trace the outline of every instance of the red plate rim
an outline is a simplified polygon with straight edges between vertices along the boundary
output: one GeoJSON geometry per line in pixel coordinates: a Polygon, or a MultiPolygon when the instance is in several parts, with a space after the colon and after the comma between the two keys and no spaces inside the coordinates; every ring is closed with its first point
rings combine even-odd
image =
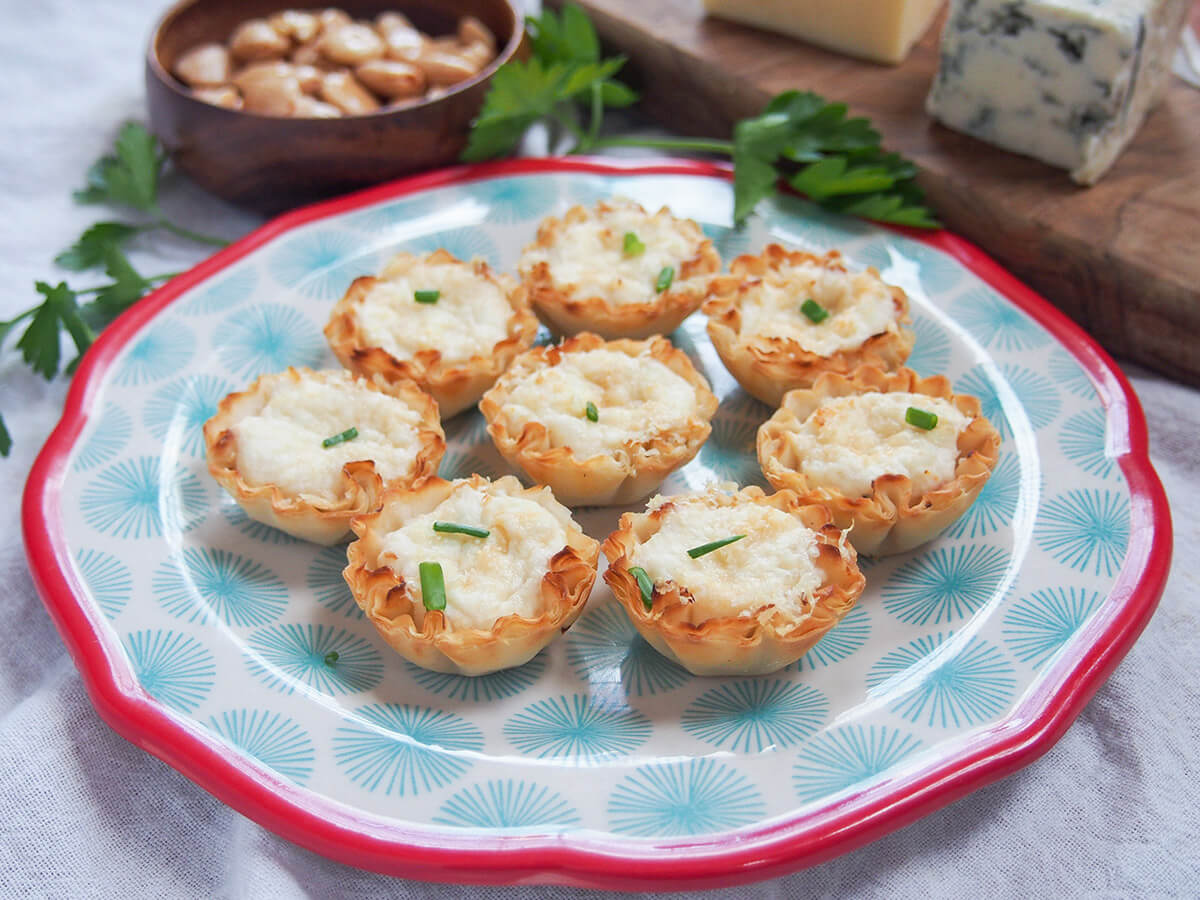
{"type": "Polygon", "coordinates": [[[1139,400],[1110,357],[1073,322],[969,242],[943,231],[895,230],[947,253],[1044,326],[1089,374],[1105,408],[1110,438],[1131,494],[1130,548],[1100,615],[1088,626],[1088,641],[1075,658],[1060,658],[1005,720],[960,742],[953,755],[819,810],[736,832],[672,841],[627,842],[588,837],[462,835],[400,825],[282,783],[176,716],[139,688],[127,669],[119,643],[111,640],[77,594],[59,510],[60,492],[71,450],[88,417],[89,402],[108,367],[136,332],[180,295],[272,239],[306,223],[421,190],[501,176],[555,172],[614,175],[685,175],[731,179],[729,166],[678,160],[655,162],[562,158],[509,160],[446,169],[397,181],[282,215],[154,291],[107,328],[86,355],[71,385],[62,417],[32,467],[23,498],[22,521],[27,554],[34,581],[73,658],[99,714],[119,734],[171,765],[224,803],[288,840],[333,859],[369,870],[416,879],[466,883],[549,883],[588,887],[668,890],[733,885],[777,876],[833,858],[894,831],[1034,761],[1060,738],[1145,628],[1165,587],[1172,550],[1172,527],[1165,493],[1149,459],[1147,428],[1139,400]]]}

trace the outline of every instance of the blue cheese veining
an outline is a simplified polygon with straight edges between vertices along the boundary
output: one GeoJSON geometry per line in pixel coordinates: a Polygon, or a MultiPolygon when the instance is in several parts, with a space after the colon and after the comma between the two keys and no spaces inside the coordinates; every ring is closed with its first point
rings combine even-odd
{"type": "Polygon", "coordinates": [[[1069,170],[1074,181],[1093,184],[1110,168],[1162,95],[1170,74],[1169,65],[1191,0],[954,0],[942,36],[940,66],[926,104],[928,112],[947,125],[998,146],[1069,170]]]}

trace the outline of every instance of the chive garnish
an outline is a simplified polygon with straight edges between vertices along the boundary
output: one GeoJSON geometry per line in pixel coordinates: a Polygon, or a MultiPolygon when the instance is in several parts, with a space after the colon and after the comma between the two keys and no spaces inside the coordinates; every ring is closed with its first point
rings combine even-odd
{"type": "Polygon", "coordinates": [[[322,446],[327,449],[334,446],[357,438],[359,434],[357,428],[353,426],[344,431],[326,438],[322,442],[322,446]]]}
{"type": "Polygon", "coordinates": [[[339,654],[337,651],[331,651],[324,656],[324,664],[328,667],[333,667],[338,662],[339,654]]]}
{"type": "Polygon", "coordinates": [[[648,611],[652,609],[653,597],[653,583],[644,569],[638,566],[629,567],[629,573],[634,576],[639,588],[641,599],[646,610],[648,611]]]}
{"type": "Polygon", "coordinates": [[[417,303],[428,304],[436,303],[440,296],[440,291],[435,289],[429,290],[416,290],[414,293],[414,298],[417,303]]]}
{"type": "Polygon", "coordinates": [[[933,430],[936,426],[938,422],[938,415],[915,407],[908,407],[905,414],[905,421],[909,424],[924,430],[933,430]]]}
{"type": "Polygon", "coordinates": [[[421,562],[418,567],[423,601],[425,608],[430,611],[440,611],[446,608],[446,595],[443,570],[441,564],[437,562],[421,562]]]}
{"type": "Polygon", "coordinates": [[[718,540],[698,546],[687,551],[688,555],[693,559],[696,559],[742,539],[747,535],[741,534],[718,540]]]}
{"type": "Polygon", "coordinates": [[[830,314],[827,310],[811,298],[807,298],[801,306],[801,312],[816,325],[828,318],[830,314]]]}
{"type": "Polygon", "coordinates": [[[585,414],[587,419],[592,422],[598,422],[599,416],[598,409],[594,403],[588,400],[585,407],[585,414]]]}
{"type": "Polygon", "coordinates": [[[487,538],[491,532],[487,529],[451,522],[439,521],[434,521],[433,528],[434,532],[449,534],[460,534],[477,538],[487,538]]]}
{"type": "Polygon", "coordinates": [[[668,266],[660,270],[655,283],[655,290],[660,293],[666,291],[672,284],[675,274],[675,268],[668,266]]]}
{"type": "Polygon", "coordinates": [[[634,257],[641,255],[646,249],[644,244],[634,232],[625,232],[623,239],[623,252],[625,256],[634,257]]]}

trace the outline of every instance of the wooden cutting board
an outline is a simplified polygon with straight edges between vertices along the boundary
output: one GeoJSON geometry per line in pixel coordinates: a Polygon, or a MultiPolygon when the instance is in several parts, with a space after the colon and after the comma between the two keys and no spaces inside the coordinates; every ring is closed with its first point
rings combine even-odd
{"type": "MultiPolygon", "coordinates": [[[[884,136],[884,145],[915,160],[923,169],[921,183],[946,227],[978,244],[1091,332],[1111,353],[1200,386],[1200,91],[1173,77],[1165,102],[1155,111],[1112,171],[1096,186],[1080,189],[1064,172],[1000,150],[935,124],[924,111],[924,100],[935,71],[941,18],[900,67],[885,67],[851,59],[785,37],[706,17],[699,0],[580,0],[608,47],[630,56],[624,76],[643,92],[643,111],[673,130],[689,134],[727,136],[734,121],[759,113],[769,97],[786,89],[807,89],[850,105],[852,113],[869,117],[884,136]]],[[[1192,17],[1200,22],[1200,4],[1192,17]]]]}

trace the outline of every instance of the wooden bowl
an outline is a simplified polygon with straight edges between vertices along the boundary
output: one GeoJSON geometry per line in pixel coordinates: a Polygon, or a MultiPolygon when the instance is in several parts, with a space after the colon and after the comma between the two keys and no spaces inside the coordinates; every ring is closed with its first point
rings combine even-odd
{"type": "Polygon", "coordinates": [[[440,97],[398,109],[336,119],[276,118],[223,108],[198,100],[170,72],[177,57],[200,42],[225,42],[234,28],[247,19],[307,5],[280,0],[183,0],[163,15],[152,36],[144,65],[150,125],[179,167],[206,189],[240,206],[271,213],[409,173],[455,162],[466,144],[470,122],[480,108],[495,70],[518,52],[524,36],[522,17],[509,0],[339,0],[334,4],[356,18],[370,18],[387,9],[403,12],[426,34],[453,34],[459,17],[472,14],[486,24],[497,37],[498,56],[478,74],[440,97]]]}

